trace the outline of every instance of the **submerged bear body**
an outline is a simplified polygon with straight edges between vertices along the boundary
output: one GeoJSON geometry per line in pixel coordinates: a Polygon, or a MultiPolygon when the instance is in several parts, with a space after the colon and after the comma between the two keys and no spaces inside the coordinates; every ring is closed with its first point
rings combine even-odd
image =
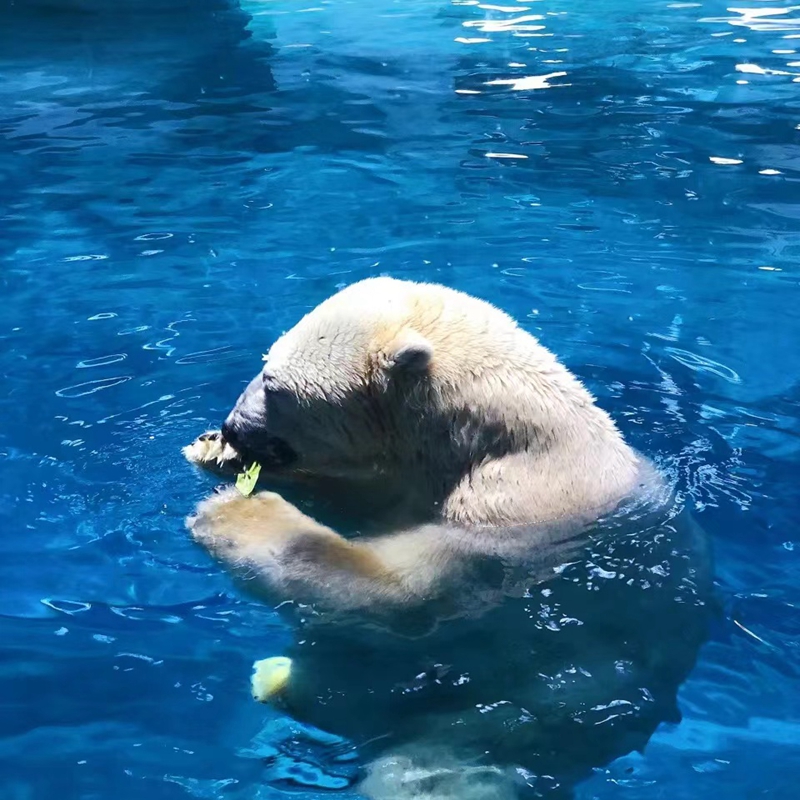
{"type": "Polygon", "coordinates": [[[264,477],[320,501],[323,487],[339,487],[327,509],[352,521],[351,530],[339,533],[270,491],[243,497],[230,488],[204,501],[189,522],[194,537],[265,601],[299,607],[297,642],[281,662],[281,680],[270,687],[270,698],[304,721],[352,739],[370,760],[362,790],[372,798],[494,798],[568,790],[593,768],[644,744],[660,721],[676,718],[675,698],[705,636],[711,588],[711,564],[705,536],[678,506],[657,470],[627,445],[614,424],[579,382],[541,345],[507,316],[486,303],[442,287],[381,278],[355,284],[322,304],[272,346],[263,369],[244,392],[219,432],[203,435],[184,451],[191,462],[229,475],[257,461],[264,477]]]}

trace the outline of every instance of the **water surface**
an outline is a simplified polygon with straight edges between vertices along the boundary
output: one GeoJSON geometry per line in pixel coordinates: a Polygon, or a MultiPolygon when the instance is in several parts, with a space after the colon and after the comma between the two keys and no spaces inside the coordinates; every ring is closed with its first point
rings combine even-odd
{"type": "Polygon", "coordinates": [[[513,314],[587,382],[635,446],[662,460],[716,545],[718,587],[726,612],[679,697],[682,723],[662,726],[645,750],[608,765],[577,791],[581,798],[794,798],[800,768],[798,467],[800,185],[800,8],[784,2],[609,0],[295,2],[27,0],[0,9],[0,286],[2,291],[0,425],[0,632],[5,646],[1,707],[4,798],[230,798],[315,797],[339,784],[329,742],[291,746],[291,722],[250,702],[245,683],[252,659],[283,648],[290,634],[271,609],[247,600],[188,539],[181,520],[214,482],[189,470],[178,452],[200,429],[217,424],[273,339],[339,286],[375,274],[439,281],[484,297],[513,314]]]}

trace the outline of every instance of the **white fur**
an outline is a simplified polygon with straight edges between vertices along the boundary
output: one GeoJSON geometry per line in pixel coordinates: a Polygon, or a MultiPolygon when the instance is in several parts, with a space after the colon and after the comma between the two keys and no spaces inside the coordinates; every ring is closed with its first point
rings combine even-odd
{"type": "MultiPolygon", "coordinates": [[[[271,598],[317,604],[324,609],[395,620],[425,610],[433,620],[469,617],[554,576],[554,568],[564,563],[575,533],[633,494],[637,497],[659,485],[658,476],[626,444],[613,422],[576,378],[551,353],[503,312],[483,301],[440,286],[379,278],[356,283],[323,302],[276,342],[266,356],[262,378],[253,382],[231,414],[251,414],[263,401],[265,432],[290,444],[298,462],[272,477],[332,482],[373,503],[377,534],[349,540],[305,515],[277,494],[260,492],[246,499],[231,489],[202,502],[189,524],[196,539],[243,578],[250,589],[271,598]],[[491,563],[513,568],[500,586],[491,576],[491,563]]],[[[469,725],[462,729],[445,720],[431,741],[372,764],[364,789],[374,798],[508,798],[515,793],[505,772],[447,755],[452,730],[482,740],[469,725]]],[[[206,434],[184,450],[189,461],[223,472],[240,468],[243,459],[219,434],[206,434]]],[[[293,677],[284,691],[300,715],[317,703],[293,677]]],[[[510,641],[506,661],[528,657],[510,641]]]]}
{"type": "MultiPolygon", "coordinates": [[[[275,414],[276,431],[303,455],[301,469],[307,473],[404,485],[408,504],[413,503],[421,518],[467,524],[500,525],[550,521],[573,516],[595,516],[631,491],[641,465],[610,419],[580,382],[542,345],[504,313],[485,302],[442,286],[379,278],[358,282],[323,302],[274,344],[265,358],[268,377],[297,398],[294,404],[283,403],[275,414]],[[379,420],[369,418],[360,399],[366,395],[379,420]],[[405,369],[409,348],[414,348],[416,367],[405,369]],[[450,482],[439,491],[431,490],[443,480],[450,482]]],[[[188,457],[202,461],[202,453],[188,457]]]]}

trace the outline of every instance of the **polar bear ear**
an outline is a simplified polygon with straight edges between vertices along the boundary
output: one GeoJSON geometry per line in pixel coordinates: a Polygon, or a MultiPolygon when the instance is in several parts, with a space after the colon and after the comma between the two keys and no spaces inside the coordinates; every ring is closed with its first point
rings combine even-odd
{"type": "Polygon", "coordinates": [[[405,330],[392,342],[387,350],[389,368],[394,371],[424,372],[429,366],[433,358],[433,346],[426,338],[412,330],[405,330]]]}

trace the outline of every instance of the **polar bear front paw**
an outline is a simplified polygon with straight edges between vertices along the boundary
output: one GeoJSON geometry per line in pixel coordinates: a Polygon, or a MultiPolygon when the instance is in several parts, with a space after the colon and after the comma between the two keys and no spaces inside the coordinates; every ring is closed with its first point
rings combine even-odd
{"type": "Polygon", "coordinates": [[[305,542],[318,535],[335,536],[278,494],[266,490],[245,497],[233,487],[226,487],[202,501],[194,514],[185,521],[195,540],[218,557],[228,562],[247,562],[264,570],[273,569],[298,542],[305,542]]]}
{"type": "Polygon", "coordinates": [[[231,444],[227,442],[219,431],[209,431],[200,435],[190,444],[182,449],[185,458],[192,464],[214,472],[226,475],[235,475],[244,469],[244,460],[231,444]]]}

